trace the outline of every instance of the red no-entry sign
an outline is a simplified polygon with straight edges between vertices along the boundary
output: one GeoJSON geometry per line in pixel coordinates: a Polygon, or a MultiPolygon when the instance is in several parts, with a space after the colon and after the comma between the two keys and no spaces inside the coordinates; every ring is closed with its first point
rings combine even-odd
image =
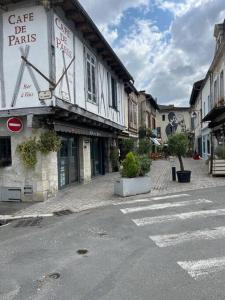
{"type": "Polygon", "coordinates": [[[9,118],[7,122],[7,127],[9,131],[17,133],[21,132],[23,128],[23,124],[21,120],[21,119],[14,117],[10,118],[9,118]]]}

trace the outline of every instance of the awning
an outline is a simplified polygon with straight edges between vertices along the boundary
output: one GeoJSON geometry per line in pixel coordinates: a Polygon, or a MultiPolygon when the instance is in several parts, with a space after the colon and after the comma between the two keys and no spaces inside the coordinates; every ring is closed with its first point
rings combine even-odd
{"type": "Polygon", "coordinates": [[[215,119],[219,117],[224,113],[225,113],[225,106],[219,106],[221,107],[216,107],[211,110],[203,119],[202,122],[211,121],[215,121],[215,119]]]}
{"type": "Polygon", "coordinates": [[[84,127],[73,125],[66,124],[60,123],[56,122],[58,123],[54,123],[54,130],[58,132],[63,132],[73,134],[88,136],[101,137],[116,137],[116,134],[111,132],[104,131],[92,128],[84,127]]]}
{"type": "Polygon", "coordinates": [[[150,138],[150,139],[155,145],[160,146],[161,144],[157,138],[150,138]]]}

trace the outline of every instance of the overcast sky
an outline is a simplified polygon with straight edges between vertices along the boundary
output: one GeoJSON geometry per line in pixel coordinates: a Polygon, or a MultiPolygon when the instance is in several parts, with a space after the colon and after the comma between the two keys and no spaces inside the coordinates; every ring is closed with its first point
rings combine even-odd
{"type": "Polygon", "coordinates": [[[79,0],[125,65],[135,80],[135,85],[138,90],[144,89],[158,99],[158,103],[174,104],[180,106],[188,104],[193,83],[198,80],[203,79],[213,58],[215,46],[213,35],[213,31],[215,23],[222,23],[225,18],[225,0],[104,0],[79,0]]]}

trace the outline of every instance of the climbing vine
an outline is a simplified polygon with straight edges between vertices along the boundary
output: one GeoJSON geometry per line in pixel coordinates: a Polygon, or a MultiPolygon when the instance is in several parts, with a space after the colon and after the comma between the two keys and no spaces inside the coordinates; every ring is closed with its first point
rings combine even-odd
{"type": "Polygon", "coordinates": [[[37,147],[36,138],[29,138],[28,140],[24,141],[20,144],[17,147],[17,148],[18,153],[19,151],[20,157],[25,167],[29,169],[34,169],[37,162],[37,147]]]}
{"type": "Polygon", "coordinates": [[[45,155],[46,155],[51,152],[56,152],[60,149],[61,145],[61,141],[59,137],[57,136],[55,132],[51,131],[49,131],[41,134],[39,139],[38,140],[34,137],[35,138],[30,138],[22,142],[21,144],[17,145],[17,152],[18,152],[23,163],[26,168],[30,169],[34,169],[36,165],[37,161],[37,153],[38,151],[45,155]]]}

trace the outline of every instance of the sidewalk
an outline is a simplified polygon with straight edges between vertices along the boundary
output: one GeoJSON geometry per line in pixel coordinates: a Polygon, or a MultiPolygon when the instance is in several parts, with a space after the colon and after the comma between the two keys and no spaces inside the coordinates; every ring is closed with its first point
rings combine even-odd
{"type": "MultiPolygon", "coordinates": [[[[19,212],[15,215],[21,215],[41,213],[49,213],[62,210],[69,209],[75,212],[77,212],[88,209],[115,203],[124,199],[113,195],[113,187],[115,180],[119,177],[119,173],[113,173],[95,178],[92,182],[85,185],[79,185],[71,187],[59,192],[56,198],[52,198],[44,202],[35,204],[26,209],[19,212]]],[[[207,172],[208,167],[206,166],[205,161],[195,161],[191,159],[184,159],[184,168],[192,171],[191,183],[180,183],[172,181],[171,168],[170,162],[167,160],[161,160],[153,161],[150,176],[152,180],[152,193],[130,197],[128,199],[139,198],[145,198],[157,195],[163,194],[176,193],[191,190],[213,187],[220,186],[225,186],[225,177],[211,177],[207,172]]]]}

